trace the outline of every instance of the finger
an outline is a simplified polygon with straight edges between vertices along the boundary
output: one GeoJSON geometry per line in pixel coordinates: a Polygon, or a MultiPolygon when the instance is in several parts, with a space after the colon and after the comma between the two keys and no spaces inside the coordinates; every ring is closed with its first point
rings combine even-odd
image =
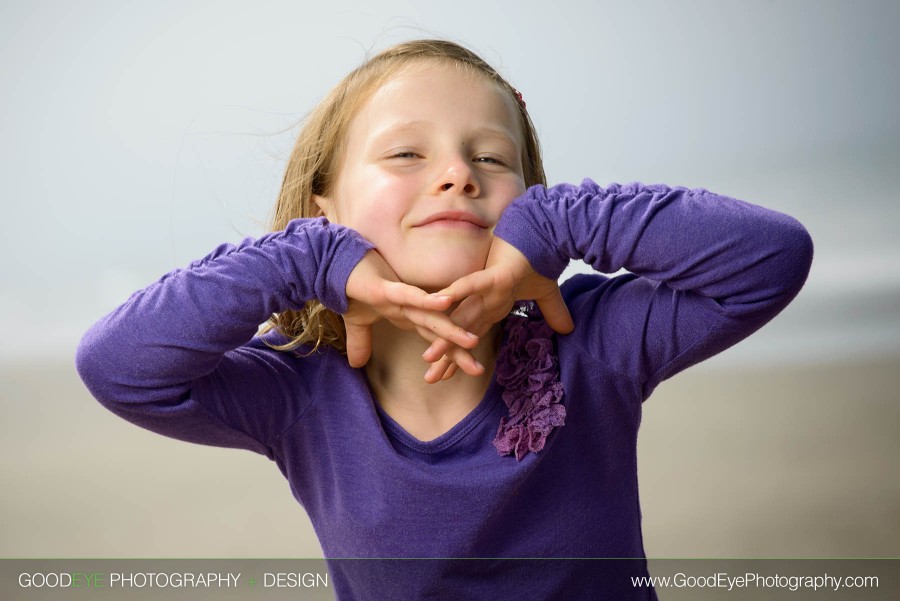
{"type": "Polygon", "coordinates": [[[555,331],[562,334],[568,334],[574,330],[574,324],[570,313],[561,294],[559,287],[557,285],[549,294],[536,300],[536,302],[548,325],[555,331]]]}
{"type": "MultiPolygon", "coordinates": [[[[479,296],[465,298],[456,309],[449,316],[452,321],[462,327],[467,331],[472,332],[480,336],[484,333],[472,326],[480,319],[483,309],[483,299],[479,296]]],[[[432,362],[436,361],[446,354],[453,344],[445,339],[437,339],[422,356],[427,361],[432,362]]]]}
{"type": "Polygon", "coordinates": [[[347,355],[350,366],[356,368],[363,367],[371,356],[372,346],[371,326],[367,325],[360,325],[345,321],[345,325],[347,346],[347,355]]]}
{"type": "Polygon", "coordinates": [[[429,383],[435,383],[441,381],[447,370],[454,364],[450,358],[446,356],[444,356],[429,367],[425,375],[425,381],[429,383]]]}
{"type": "Polygon", "coordinates": [[[455,363],[451,363],[447,370],[444,374],[441,379],[445,381],[453,377],[458,371],[458,367],[455,363]]]}
{"type": "MultiPolygon", "coordinates": [[[[439,380],[446,368],[440,369],[436,367],[442,360],[447,361],[451,361],[459,365],[464,372],[470,375],[480,375],[484,370],[483,366],[479,363],[470,350],[451,344],[447,345],[447,341],[440,339],[434,339],[434,343],[441,341],[441,349],[446,345],[447,350],[430,361],[432,364],[429,370],[434,376],[433,378],[426,378],[426,380],[431,382],[439,380]],[[430,370],[435,367],[434,371],[430,370]]],[[[419,332],[424,337],[430,335],[430,332],[419,332]]]]}
{"type": "Polygon", "coordinates": [[[493,277],[489,272],[482,270],[462,277],[454,282],[448,287],[434,294],[435,297],[448,296],[455,300],[460,300],[473,295],[480,294],[493,288],[493,277]]]}
{"type": "MultiPolygon", "coordinates": [[[[457,324],[448,316],[438,312],[424,310],[411,307],[403,307],[402,314],[418,328],[423,328],[433,333],[435,337],[444,338],[456,345],[465,348],[473,348],[478,345],[479,338],[476,334],[457,324]]],[[[430,342],[434,339],[430,337],[424,336],[430,342]]]]}
{"type": "MultiPolygon", "coordinates": [[[[483,365],[477,361],[471,351],[453,345],[447,352],[445,356],[462,370],[469,375],[476,376],[481,375],[484,371],[483,365]]],[[[443,376],[444,370],[441,370],[439,375],[443,376]]]]}
{"type": "Polygon", "coordinates": [[[450,363],[454,363],[467,374],[474,376],[480,375],[484,372],[484,368],[469,350],[452,345],[441,358],[433,362],[426,373],[426,381],[433,383],[441,379],[450,363]]]}
{"type": "Polygon", "coordinates": [[[483,374],[485,368],[475,361],[474,366],[470,366],[460,358],[452,359],[452,352],[450,356],[444,356],[443,358],[431,365],[425,375],[425,381],[432,384],[445,379],[449,379],[457,370],[461,369],[466,373],[473,376],[477,376],[483,374]],[[447,375],[448,370],[451,373],[447,375]]]}
{"type": "Polygon", "coordinates": [[[444,311],[448,309],[452,303],[452,297],[447,295],[435,294],[430,294],[419,288],[399,282],[387,282],[384,287],[385,299],[389,302],[397,305],[415,307],[428,310],[439,311],[444,311]]]}
{"type": "Polygon", "coordinates": [[[423,355],[423,359],[429,363],[433,363],[442,359],[452,346],[452,343],[442,338],[436,338],[425,352],[423,355]]]}

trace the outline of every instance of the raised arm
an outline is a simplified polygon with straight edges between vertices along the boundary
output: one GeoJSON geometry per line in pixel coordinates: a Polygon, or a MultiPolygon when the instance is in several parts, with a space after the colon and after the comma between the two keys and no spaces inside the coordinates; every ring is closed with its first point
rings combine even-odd
{"type": "Polygon", "coordinates": [[[739,342],[777,315],[799,292],[808,274],[814,250],[810,236],[796,218],[702,189],[672,188],[662,185],[612,184],[605,189],[587,179],[579,186],[532,187],[506,210],[494,234],[522,252],[539,275],[556,280],[571,259],[583,259],[599,272],[612,273],[624,268],[632,273],[601,281],[591,276],[573,278],[564,288],[568,304],[576,317],[574,335],[588,352],[614,370],[639,379],[645,399],[660,381],[739,342]]]}
{"type": "Polygon", "coordinates": [[[318,299],[330,308],[342,313],[348,306],[345,287],[349,274],[371,246],[354,231],[319,219],[294,219],[285,230],[233,245],[225,244],[187,268],[171,272],[152,285],[132,295],[122,306],[100,320],[84,335],[76,355],[77,370],[91,393],[112,412],[142,427],[177,439],[218,446],[244,448],[272,456],[267,444],[306,407],[300,390],[288,390],[284,383],[300,366],[290,354],[276,352],[259,343],[247,345],[272,313],[302,307],[309,299],[318,299]]]}

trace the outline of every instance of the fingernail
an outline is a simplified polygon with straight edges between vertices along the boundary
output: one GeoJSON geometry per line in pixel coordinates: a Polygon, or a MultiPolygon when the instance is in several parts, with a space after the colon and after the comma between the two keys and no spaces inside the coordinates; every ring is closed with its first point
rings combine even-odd
{"type": "Polygon", "coordinates": [[[484,368],[484,367],[480,362],[476,361],[475,364],[475,365],[479,370],[483,370],[484,368]]]}
{"type": "Polygon", "coordinates": [[[422,357],[427,360],[427,359],[429,355],[432,351],[433,350],[432,347],[430,347],[423,353],[422,357]]]}
{"type": "Polygon", "coordinates": [[[441,295],[433,297],[436,298],[438,300],[442,301],[451,300],[452,298],[451,296],[447,295],[441,295]]]}
{"type": "Polygon", "coordinates": [[[478,339],[479,337],[479,336],[471,332],[466,332],[466,336],[471,339],[478,339]]]}

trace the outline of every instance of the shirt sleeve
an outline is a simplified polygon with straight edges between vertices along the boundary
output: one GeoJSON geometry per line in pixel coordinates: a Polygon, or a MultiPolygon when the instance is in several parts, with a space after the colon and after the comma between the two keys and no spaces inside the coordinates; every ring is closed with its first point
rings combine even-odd
{"type": "Polygon", "coordinates": [[[295,219],[282,231],[243,241],[238,245],[224,244],[188,267],[171,272],[152,285],[133,294],[124,304],[103,318],[84,335],[76,354],[76,369],[89,390],[100,403],[119,416],[143,428],[181,440],[208,445],[247,449],[273,458],[270,443],[304,411],[303,383],[297,384],[303,362],[289,353],[275,351],[254,338],[260,325],[276,312],[299,308],[313,298],[339,313],[347,310],[346,286],[350,272],[372,245],[353,230],[319,219],[295,219]]]}
{"type": "Polygon", "coordinates": [[[644,400],[661,381],[739,342],[777,315],[798,294],[809,272],[813,253],[812,237],[796,219],[782,213],[701,189],[635,183],[602,187],[587,179],[581,185],[533,186],[506,209],[494,233],[520,250],[539,274],[556,280],[571,259],[582,259],[600,272],[613,273],[623,268],[631,272],[617,277],[576,276],[566,290],[567,302],[576,318],[574,336],[587,352],[613,370],[637,379],[644,400]]]}

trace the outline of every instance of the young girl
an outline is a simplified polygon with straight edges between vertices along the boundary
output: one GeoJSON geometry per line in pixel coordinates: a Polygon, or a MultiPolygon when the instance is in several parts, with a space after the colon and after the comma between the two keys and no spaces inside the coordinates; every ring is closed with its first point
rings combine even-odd
{"type": "Polygon", "coordinates": [[[317,530],[339,599],[507,599],[656,598],[652,589],[633,587],[628,576],[646,574],[640,523],[636,445],[643,402],[660,382],[740,341],[778,314],[799,292],[810,267],[813,245],[803,226],[789,216],[701,189],[647,185],[546,185],[538,142],[522,96],[478,56],[449,41],[407,42],[382,52],[348,75],[310,115],[291,155],[275,212],[272,234],[221,247],[139,292],[88,331],[77,352],[78,371],[91,392],[107,409],[142,427],[183,441],[253,450],[276,462],[317,530]],[[449,558],[577,558],[638,558],[638,563],[462,561],[449,558]],[[617,277],[579,274],[557,288],[557,279],[570,259],[583,259],[600,272],[630,271],[617,277]],[[432,558],[414,562],[339,561],[335,558],[432,558]]]}

